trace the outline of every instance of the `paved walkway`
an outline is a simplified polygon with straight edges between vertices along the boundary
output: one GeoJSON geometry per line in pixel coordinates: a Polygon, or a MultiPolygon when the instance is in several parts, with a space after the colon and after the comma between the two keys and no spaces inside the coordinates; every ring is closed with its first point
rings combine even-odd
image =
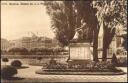
{"type": "MultiPolygon", "coordinates": [[[[126,74],[124,75],[113,75],[115,76],[109,75],[103,75],[105,76],[101,75],[45,75],[35,74],[35,72],[36,70],[42,68],[38,66],[29,66],[29,68],[25,69],[19,69],[18,72],[17,76],[19,77],[28,78],[42,78],[44,80],[49,81],[53,80],[51,81],[57,81],[61,82],[59,81],[63,82],[67,81],[74,82],[104,82],[104,81],[108,82],[112,81],[110,82],[127,82],[127,75],[126,74]]],[[[126,71],[126,68],[123,68],[124,71],[126,71]]]]}
{"type": "MultiPolygon", "coordinates": [[[[30,68],[18,69],[18,75],[17,73],[16,77],[27,78],[35,78],[42,79],[43,82],[53,82],[51,81],[58,82],[127,82],[127,74],[123,75],[45,75],[35,74],[35,71],[42,68],[40,67],[42,66],[36,66],[24,65],[22,66],[27,66],[30,68]]],[[[120,68],[125,72],[127,72],[127,68],[125,67],[121,68],[123,67],[120,68]]]]}

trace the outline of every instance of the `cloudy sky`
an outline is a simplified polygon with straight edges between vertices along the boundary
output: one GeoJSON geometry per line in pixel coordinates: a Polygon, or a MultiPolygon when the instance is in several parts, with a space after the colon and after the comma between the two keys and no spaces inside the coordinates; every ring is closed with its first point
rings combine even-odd
{"type": "Polygon", "coordinates": [[[46,10],[44,6],[40,3],[43,3],[38,1],[31,2],[33,1],[30,2],[26,1],[25,2],[21,1],[17,1],[13,2],[15,1],[5,2],[5,1],[0,4],[2,4],[1,7],[1,37],[4,38],[8,39],[9,40],[18,39],[24,36],[31,36],[30,32],[31,33],[32,32],[41,36],[42,35],[52,38],[54,37],[54,34],[50,27],[50,19],[48,15],[46,14],[46,10]],[[27,5],[29,4],[31,3],[35,3],[33,5],[27,5]],[[28,4],[26,5],[22,5],[24,4],[28,4]]]}

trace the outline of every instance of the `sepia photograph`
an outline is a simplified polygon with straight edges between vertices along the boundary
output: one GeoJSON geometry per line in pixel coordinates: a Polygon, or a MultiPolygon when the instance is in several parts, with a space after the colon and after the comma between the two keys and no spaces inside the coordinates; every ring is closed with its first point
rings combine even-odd
{"type": "Polygon", "coordinates": [[[86,83],[91,82],[119,82],[123,83],[128,81],[127,72],[128,64],[127,57],[127,0],[66,0],[34,0],[1,0],[0,7],[1,5],[1,51],[0,49],[1,55],[1,83],[59,83],[57,82],[64,83],[68,83],[72,82],[77,83],[82,82],[86,83]]]}

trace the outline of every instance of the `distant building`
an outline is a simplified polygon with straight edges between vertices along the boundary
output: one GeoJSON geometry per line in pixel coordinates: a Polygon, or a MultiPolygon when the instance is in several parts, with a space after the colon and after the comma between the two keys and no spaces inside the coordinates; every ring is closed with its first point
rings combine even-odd
{"type": "Polygon", "coordinates": [[[23,37],[19,39],[15,40],[13,40],[9,41],[10,44],[9,49],[12,48],[25,48],[29,50],[35,48],[44,48],[45,47],[50,48],[58,46],[58,41],[55,39],[53,39],[46,37],[39,36],[41,37],[34,35],[30,36],[32,37],[23,37]]]}
{"type": "Polygon", "coordinates": [[[57,47],[59,46],[58,41],[54,38],[52,39],[47,37],[41,36],[37,36],[33,34],[31,37],[23,37],[19,39],[11,40],[8,41],[8,40],[2,38],[1,41],[1,50],[6,50],[7,51],[12,48],[25,48],[29,50],[35,48],[46,48],[44,47],[48,48],[57,47]]]}
{"type": "Polygon", "coordinates": [[[53,42],[56,41],[46,37],[35,37],[31,36],[33,37],[23,37],[21,43],[22,41],[22,47],[29,49],[29,50],[33,48],[41,48],[48,47],[46,48],[55,47],[57,46],[57,42],[53,42]]]}
{"type": "Polygon", "coordinates": [[[1,38],[1,50],[3,51],[7,51],[10,45],[9,41],[5,39],[1,38]]]}
{"type": "Polygon", "coordinates": [[[15,40],[10,40],[9,43],[10,44],[9,49],[14,48],[21,48],[22,46],[21,39],[17,39],[15,40]]]}

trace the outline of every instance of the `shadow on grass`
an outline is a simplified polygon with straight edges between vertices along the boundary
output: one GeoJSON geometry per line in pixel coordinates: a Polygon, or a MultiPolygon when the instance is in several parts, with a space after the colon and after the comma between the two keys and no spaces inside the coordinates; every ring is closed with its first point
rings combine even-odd
{"type": "Polygon", "coordinates": [[[8,78],[1,78],[4,80],[23,80],[25,78],[15,77],[12,77],[8,78]]]}
{"type": "Polygon", "coordinates": [[[19,67],[16,67],[16,69],[21,69],[30,68],[27,66],[23,66],[19,67]]]}

